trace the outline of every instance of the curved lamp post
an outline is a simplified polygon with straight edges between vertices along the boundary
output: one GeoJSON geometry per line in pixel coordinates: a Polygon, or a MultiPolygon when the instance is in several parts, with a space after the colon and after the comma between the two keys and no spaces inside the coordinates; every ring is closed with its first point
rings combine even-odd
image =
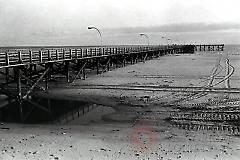
{"type": "Polygon", "coordinates": [[[178,44],[176,45],[181,45],[181,43],[179,39],[175,39],[175,40],[178,44]]]}
{"type": "Polygon", "coordinates": [[[140,32],[140,36],[143,36],[147,38],[148,46],[149,48],[149,38],[147,34],[141,33],[140,32]]]}
{"type": "Polygon", "coordinates": [[[101,48],[102,46],[102,35],[99,29],[95,27],[91,26],[92,27],[88,27],[88,29],[93,29],[97,30],[98,34],[99,33],[101,40],[101,48]]]}
{"type": "Polygon", "coordinates": [[[168,45],[168,41],[167,37],[162,36],[161,38],[166,40],[166,45],[168,45]]]}
{"type": "MultiPolygon", "coordinates": [[[[166,40],[166,37],[165,37],[161,35],[160,35],[162,39],[165,39],[166,40]]],[[[166,41],[166,42],[167,42],[168,41],[166,41]]]]}
{"type": "MultiPolygon", "coordinates": [[[[166,40],[171,42],[170,43],[172,43],[172,40],[169,38],[166,40]]],[[[169,45],[169,43],[167,44],[169,45]]]]}

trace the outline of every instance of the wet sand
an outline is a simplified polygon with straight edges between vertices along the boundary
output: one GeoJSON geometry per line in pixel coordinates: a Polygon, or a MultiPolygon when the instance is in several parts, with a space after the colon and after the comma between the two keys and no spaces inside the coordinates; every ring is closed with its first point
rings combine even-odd
{"type": "MultiPolygon", "coordinates": [[[[188,129],[173,125],[168,119],[171,113],[179,113],[183,111],[175,106],[186,106],[186,104],[199,103],[213,100],[217,101],[226,97],[231,98],[240,98],[240,96],[235,94],[207,94],[199,98],[188,100],[184,100],[174,104],[176,100],[187,97],[191,93],[154,91],[109,89],[99,89],[93,88],[99,85],[120,85],[131,86],[142,85],[149,86],[153,85],[188,86],[202,86],[208,83],[205,77],[209,77],[214,66],[220,54],[218,53],[198,53],[193,55],[172,55],[161,57],[157,59],[107,72],[103,74],[89,77],[85,80],[78,80],[76,83],[67,85],[63,88],[52,88],[47,94],[41,95],[50,98],[85,101],[99,105],[97,107],[83,116],[67,123],[59,124],[34,125],[20,124],[2,124],[0,131],[0,159],[78,159],[89,160],[94,159],[99,160],[109,159],[113,160],[118,159],[181,159],[185,160],[189,159],[202,160],[215,159],[238,160],[240,156],[240,140],[238,135],[222,130],[188,129]],[[91,89],[82,89],[81,86],[91,86],[91,89]]],[[[230,80],[230,87],[239,87],[240,79],[240,56],[232,55],[229,58],[231,63],[235,68],[234,74],[230,80]]],[[[214,83],[218,81],[225,75],[224,66],[224,59],[227,55],[223,55],[223,60],[221,64],[223,68],[214,83]]],[[[225,87],[223,82],[215,87],[225,87]]]]}

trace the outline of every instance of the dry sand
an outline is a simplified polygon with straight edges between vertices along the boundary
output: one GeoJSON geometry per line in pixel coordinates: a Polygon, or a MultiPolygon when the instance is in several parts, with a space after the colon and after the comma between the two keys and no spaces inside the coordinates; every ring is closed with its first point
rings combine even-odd
{"type": "MultiPolygon", "coordinates": [[[[142,91],[103,89],[93,89],[98,85],[146,85],[197,86],[204,86],[207,82],[206,77],[211,75],[211,72],[219,56],[223,57],[222,65],[223,69],[219,76],[224,76],[224,60],[226,56],[219,53],[198,53],[191,55],[172,55],[161,57],[157,59],[107,72],[103,74],[89,77],[85,80],[79,80],[74,84],[68,85],[63,88],[59,88],[51,89],[48,94],[43,94],[49,98],[64,99],[70,99],[95,103],[98,107],[78,119],[65,124],[34,125],[20,124],[2,124],[0,131],[0,159],[29,159],[33,160],[38,159],[74,159],[89,160],[94,159],[99,160],[112,159],[110,160],[127,159],[150,159],[154,160],[158,159],[209,160],[213,159],[228,160],[240,160],[240,140],[238,135],[233,135],[226,131],[202,130],[192,130],[182,129],[174,126],[169,122],[164,119],[170,116],[170,112],[179,112],[181,111],[174,107],[172,102],[183,97],[189,96],[189,93],[175,92],[164,92],[142,91]],[[92,89],[80,89],[84,85],[92,86],[92,89]]],[[[230,81],[231,87],[240,87],[240,56],[233,55],[229,57],[231,63],[235,68],[235,72],[230,81]]],[[[178,104],[183,105],[188,103],[201,102],[208,100],[218,100],[227,96],[231,98],[240,98],[240,95],[208,94],[200,98],[188,101],[183,101],[178,104]]],[[[224,83],[217,85],[217,87],[224,87],[224,83]]],[[[221,80],[217,79],[214,82],[221,80]]]]}

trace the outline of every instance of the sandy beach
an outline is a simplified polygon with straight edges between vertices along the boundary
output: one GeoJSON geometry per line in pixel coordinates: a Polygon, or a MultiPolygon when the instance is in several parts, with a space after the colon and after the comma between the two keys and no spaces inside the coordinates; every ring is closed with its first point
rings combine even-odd
{"type": "Polygon", "coordinates": [[[178,159],[187,160],[239,160],[240,154],[240,141],[238,132],[226,129],[220,129],[214,126],[237,126],[224,121],[222,122],[209,120],[200,121],[196,117],[194,121],[179,118],[179,116],[187,114],[193,115],[197,112],[212,111],[215,115],[216,110],[220,108],[225,112],[230,111],[223,109],[228,107],[238,111],[240,104],[238,98],[240,98],[240,94],[218,93],[205,93],[201,95],[190,92],[176,92],[162,91],[113,88],[109,89],[108,86],[122,86],[129,87],[144,86],[148,87],[163,86],[200,87],[207,85],[209,83],[213,69],[220,58],[219,68],[221,68],[212,83],[218,88],[225,88],[224,82],[217,84],[225,75],[225,61],[228,57],[231,64],[235,69],[233,74],[230,78],[230,88],[236,88],[240,86],[240,55],[227,55],[220,52],[197,52],[196,54],[168,55],[159,58],[117,69],[98,75],[88,76],[86,80],[78,80],[73,84],[51,86],[50,90],[46,93],[39,93],[39,96],[56,99],[67,100],[74,100],[91,103],[95,108],[82,116],[66,123],[46,124],[24,124],[2,123],[0,127],[0,159],[7,160],[34,160],[38,159],[61,160],[79,159],[84,160],[125,160],[129,159],[154,160],[174,160],[178,159]],[[209,105],[202,105],[202,110],[190,108],[196,104],[201,104],[205,103],[209,105]],[[236,99],[234,104],[229,103],[219,104],[223,101],[228,99],[236,99]],[[218,103],[215,104],[209,103],[213,101],[218,103]]]}

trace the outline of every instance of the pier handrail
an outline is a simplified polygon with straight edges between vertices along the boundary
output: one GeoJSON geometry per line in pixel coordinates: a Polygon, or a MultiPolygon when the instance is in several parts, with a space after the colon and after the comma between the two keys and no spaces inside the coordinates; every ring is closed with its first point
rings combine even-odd
{"type": "MultiPolygon", "coordinates": [[[[19,49],[11,51],[5,52],[4,52],[0,50],[0,68],[3,68],[16,66],[32,64],[47,63],[52,62],[65,61],[77,59],[84,59],[97,57],[102,56],[109,56],[121,54],[130,54],[143,52],[156,51],[163,50],[167,48],[165,46],[153,45],[149,46],[136,46],[104,47],[85,47],[73,48],[69,47],[59,48],[46,48],[35,50],[37,49],[19,49]]],[[[166,46],[169,47],[167,49],[173,49],[173,48],[177,49],[182,47],[179,45],[174,45],[172,46],[166,46]]]]}

